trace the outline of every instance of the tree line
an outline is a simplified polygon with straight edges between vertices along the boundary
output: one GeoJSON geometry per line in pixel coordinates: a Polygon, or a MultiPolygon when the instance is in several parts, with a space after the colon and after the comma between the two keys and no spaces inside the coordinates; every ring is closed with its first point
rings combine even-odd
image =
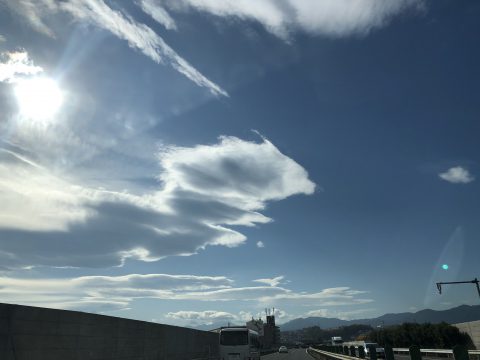
{"type": "Polygon", "coordinates": [[[282,337],[288,341],[291,342],[297,341],[305,343],[314,344],[326,343],[331,341],[331,337],[336,336],[341,336],[345,341],[354,340],[359,336],[373,330],[372,326],[367,325],[353,324],[355,325],[344,326],[333,329],[322,329],[318,326],[315,326],[293,331],[282,331],[282,337]]]}
{"type": "Polygon", "coordinates": [[[466,346],[470,349],[475,349],[473,342],[468,334],[460,332],[459,329],[444,322],[437,324],[426,323],[422,324],[412,323],[405,323],[400,325],[377,329],[371,331],[367,334],[366,338],[383,346],[388,343],[394,347],[408,347],[412,345],[418,345],[422,348],[441,349],[451,349],[456,345],[462,345],[466,346]]]}

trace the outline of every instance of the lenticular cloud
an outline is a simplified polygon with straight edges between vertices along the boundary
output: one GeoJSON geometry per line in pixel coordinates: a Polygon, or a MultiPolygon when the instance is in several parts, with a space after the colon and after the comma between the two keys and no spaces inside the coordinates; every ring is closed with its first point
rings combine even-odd
{"type": "Polygon", "coordinates": [[[8,268],[42,265],[49,266],[100,267],[121,266],[128,257],[144,261],[155,261],[167,256],[191,255],[210,245],[234,247],[246,242],[246,238],[241,232],[231,229],[231,225],[250,226],[268,223],[271,219],[260,213],[268,201],[280,200],[296,194],[313,194],[315,186],[302,166],[283,154],[270,141],[250,142],[233,137],[222,137],[217,144],[166,148],[159,155],[162,186],[158,191],[140,195],[84,187],[54,176],[45,169],[10,151],[4,151],[0,161],[0,178],[8,181],[0,181],[0,202],[8,205],[9,211],[0,215],[0,261],[8,268]],[[55,183],[54,188],[44,185],[55,183]]]}

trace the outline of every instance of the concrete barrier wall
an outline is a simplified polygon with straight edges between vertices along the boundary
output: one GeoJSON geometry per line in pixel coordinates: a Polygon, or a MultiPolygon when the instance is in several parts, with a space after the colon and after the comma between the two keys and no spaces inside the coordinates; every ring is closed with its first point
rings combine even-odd
{"type": "Polygon", "coordinates": [[[477,350],[480,350],[480,320],[476,321],[474,321],[456,324],[452,325],[456,327],[462,332],[469,334],[477,350]]]}
{"type": "Polygon", "coordinates": [[[0,304],[0,360],[114,360],[178,360],[218,358],[218,334],[185,328],[87,313],[7,304],[0,304]]]}

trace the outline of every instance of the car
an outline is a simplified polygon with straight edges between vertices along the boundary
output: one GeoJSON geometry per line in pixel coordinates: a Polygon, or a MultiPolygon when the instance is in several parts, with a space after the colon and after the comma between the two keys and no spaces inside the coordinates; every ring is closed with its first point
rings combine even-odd
{"type": "Polygon", "coordinates": [[[370,348],[373,347],[371,348],[375,347],[376,351],[377,358],[384,359],[385,357],[385,352],[384,348],[380,347],[379,346],[377,343],[365,343],[364,347],[365,351],[365,355],[368,357],[370,357],[370,348]]]}
{"type": "Polygon", "coordinates": [[[278,350],[279,353],[288,353],[288,350],[286,346],[280,346],[278,350]]]}

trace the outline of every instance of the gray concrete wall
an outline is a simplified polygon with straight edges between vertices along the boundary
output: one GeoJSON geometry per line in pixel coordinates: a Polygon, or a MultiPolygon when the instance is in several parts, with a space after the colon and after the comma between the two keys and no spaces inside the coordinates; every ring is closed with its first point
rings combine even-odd
{"type": "Polygon", "coordinates": [[[460,331],[469,334],[476,348],[480,350],[480,320],[477,321],[467,322],[463,323],[455,324],[452,325],[456,327],[460,330],[460,331]]]}
{"type": "Polygon", "coordinates": [[[214,358],[218,357],[218,334],[209,332],[179,327],[87,313],[7,304],[0,303],[0,360],[7,360],[121,360],[181,360],[214,358]]]}

